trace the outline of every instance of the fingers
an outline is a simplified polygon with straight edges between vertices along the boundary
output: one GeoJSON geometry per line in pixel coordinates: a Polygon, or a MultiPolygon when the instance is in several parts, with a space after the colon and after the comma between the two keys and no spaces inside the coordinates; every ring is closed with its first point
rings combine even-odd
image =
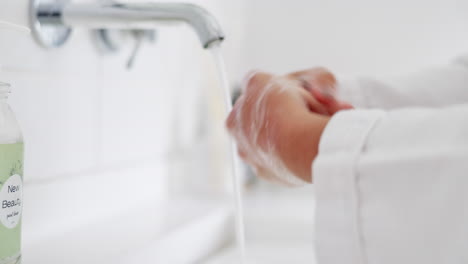
{"type": "Polygon", "coordinates": [[[354,107],[348,103],[341,101],[336,101],[331,103],[330,103],[327,108],[329,112],[330,115],[333,115],[339,111],[353,109],[354,107]]]}
{"type": "Polygon", "coordinates": [[[347,110],[354,109],[354,106],[349,103],[345,102],[341,102],[343,101],[339,102],[339,108],[342,110],[347,110]]]}
{"type": "Polygon", "coordinates": [[[254,167],[255,174],[260,177],[268,181],[273,182],[277,182],[277,177],[274,176],[274,173],[267,169],[262,167],[254,167]]]}
{"type": "Polygon", "coordinates": [[[250,103],[254,98],[258,91],[263,88],[263,86],[267,84],[271,78],[271,75],[269,74],[257,71],[252,71],[247,74],[243,81],[242,89],[242,93],[234,105],[233,108],[226,121],[226,126],[231,133],[238,125],[238,120],[241,114],[240,112],[244,111],[244,105],[250,103]]]}
{"type": "Polygon", "coordinates": [[[289,75],[288,76],[304,81],[305,87],[308,90],[318,87],[322,88],[332,94],[336,90],[335,88],[337,82],[335,76],[331,72],[324,68],[319,67],[317,68],[313,68],[306,70],[295,72],[289,75]]]}
{"type": "Polygon", "coordinates": [[[306,70],[293,73],[287,76],[297,79],[301,81],[303,87],[315,97],[319,102],[327,105],[336,101],[335,97],[336,93],[336,79],[333,74],[324,68],[313,68],[306,70]]]}
{"type": "Polygon", "coordinates": [[[265,98],[269,96],[267,92],[268,87],[273,77],[271,74],[260,72],[252,72],[244,80],[243,94],[239,97],[226,121],[226,126],[228,130],[235,138],[238,143],[239,149],[241,149],[240,156],[246,159],[253,153],[252,148],[267,145],[263,144],[265,139],[259,135],[263,129],[266,117],[267,107],[265,98]]]}
{"type": "Polygon", "coordinates": [[[241,103],[241,102],[243,99],[243,95],[241,95],[238,99],[234,105],[232,110],[229,114],[227,119],[226,120],[226,126],[231,133],[237,125],[237,114],[239,110],[241,103]]]}
{"type": "Polygon", "coordinates": [[[263,88],[270,82],[274,75],[264,72],[257,71],[253,71],[248,74],[244,80],[243,91],[245,93],[254,92],[259,90],[263,88]]]}
{"type": "MultiPolygon", "coordinates": [[[[324,68],[313,68],[308,70],[300,71],[287,75],[293,78],[296,78],[302,82],[302,86],[315,98],[318,103],[323,105],[326,109],[328,114],[332,115],[339,111],[344,110],[352,109],[354,108],[351,104],[338,100],[336,93],[336,85],[337,81],[333,74],[324,68]]],[[[323,107],[317,106],[317,103],[310,100],[308,101],[311,106],[311,110],[314,111],[314,110],[318,113],[323,113],[323,107]]]]}
{"type": "Polygon", "coordinates": [[[255,71],[251,71],[246,77],[243,82],[243,87],[242,85],[243,93],[239,97],[234,106],[226,121],[227,128],[231,131],[237,126],[238,120],[242,112],[246,112],[245,106],[253,103],[257,96],[260,91],[269,83],[272,77],[271,74],[255,71]]]}
{"type": "Polygon", "coordinates": [[[304,99],[306,103],[309,110],[309,111],[324,115],[329,115],[330,113],[326,106],[325,106],[321,103],[311,94],[307,91],[305,90],[301,90],[300,93],[304,99]]]}
{"type": "Polygon", "coordinates": [[[336,96],[336,90],[335,86],[326,86],[316,85],[312,86],[307,82],[305,82],[305,88],[321,103],[326,105],[330,105],[336,102],[337,101],[336,96]]]}

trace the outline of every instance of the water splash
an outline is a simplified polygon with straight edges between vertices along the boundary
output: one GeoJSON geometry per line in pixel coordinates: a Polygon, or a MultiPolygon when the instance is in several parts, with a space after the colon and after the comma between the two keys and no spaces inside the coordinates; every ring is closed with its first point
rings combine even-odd
{"type": "MultiPolygon", "coordinates": [[[[245,239],[243,214],[241,186],[240,161],[237,152],[237,148],[233,139],[230,139],[230,148],[232,162],[231,163],[233,174],[234,200],[236,229],[236,236],[241,262],[239,263],[245,263],[245,239]]],[[[211,50],[217,67],[220,83],[224,93],[225,106],[227,115],[232,111],[232,100],[224,60],[219,45],[211,46],[211,50]]]]}

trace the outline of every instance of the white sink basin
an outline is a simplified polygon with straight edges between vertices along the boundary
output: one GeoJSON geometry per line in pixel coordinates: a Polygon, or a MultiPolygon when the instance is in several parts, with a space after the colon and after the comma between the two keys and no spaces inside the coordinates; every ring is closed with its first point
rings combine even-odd
{"type": "Polygon", "coordinates": [[[164,193],[165,184],[161,177],[165,172],[162,165],[151,161],[131,168],[102,172],[98,171],[82,177],[71,177],[65,181],[55,180],[25,184],[25,205],[23,213],[23,264],[142,264],[146,263],[157,264],[193,263],[217,250],[232,238],[233,231],[231,205],[231,200],[190,197],[171,199],[164,193]]]}
{"type": "MultiPolygon", "coordinates": [[[[312,264],[316,263],[314,248],[314,217],[315,205],[312,187],[308,187],[301,189],[290,189],[256,193],[253,195],[248,195],[244,200],[247,248],[246,253],[247,257],[245,263],[266,264],[282,264],[286,263],[303,264],[312,264]]],[[[205,264],[240,264],[238,249],[232,242],[231,245],[221,250],[203,262],[205,264]]]]}

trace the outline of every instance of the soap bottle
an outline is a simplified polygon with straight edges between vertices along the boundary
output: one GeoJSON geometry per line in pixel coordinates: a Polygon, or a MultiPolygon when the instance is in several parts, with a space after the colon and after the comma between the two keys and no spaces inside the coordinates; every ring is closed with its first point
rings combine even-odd
{"type": "Polygon", "coordinates": [[[21,131],[14,115],[7,102],[8,95],[10,91],[10,85],[0,81],[0,264],[16,264],[21,262],[21,220],[22,208],[23,178],[23,141],[21,131]]]}
{"type": "MultiPolygon", "coordinates": [[[[11,91],[10,84],[0,81],[0,264],[17,264],[21,263],[21,221],[23,201],[23,154],[24,150],[23,139],[20,127],[7,101],[11,91]]],[[[0,34],[2,29],[19,30],[20,26],[14,25],[0,21],[0,34]]]]}

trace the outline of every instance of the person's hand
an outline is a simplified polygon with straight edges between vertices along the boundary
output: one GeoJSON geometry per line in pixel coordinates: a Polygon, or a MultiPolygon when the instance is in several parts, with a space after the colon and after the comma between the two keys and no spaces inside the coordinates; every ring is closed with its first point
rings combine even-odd
{"type": "Polygon", "coordinates": [[[246,80],[245,89],[237,101],[227,120],[227,128],[237,141],[239,154],[244,160],[255,168],[258,175],[270,180],[279,182],[289,185],[299,185],[303,183],[312,181],[311,166],[313,160],[317,154],[320,137],[331,115],[340,110],[352,108],[349,104],[337,100],[333,97],[336,84],[334,76],[324,69],[318,68],[282,76],[274,76],[270,74],[258,72],[249,76],[246,80]]]}

